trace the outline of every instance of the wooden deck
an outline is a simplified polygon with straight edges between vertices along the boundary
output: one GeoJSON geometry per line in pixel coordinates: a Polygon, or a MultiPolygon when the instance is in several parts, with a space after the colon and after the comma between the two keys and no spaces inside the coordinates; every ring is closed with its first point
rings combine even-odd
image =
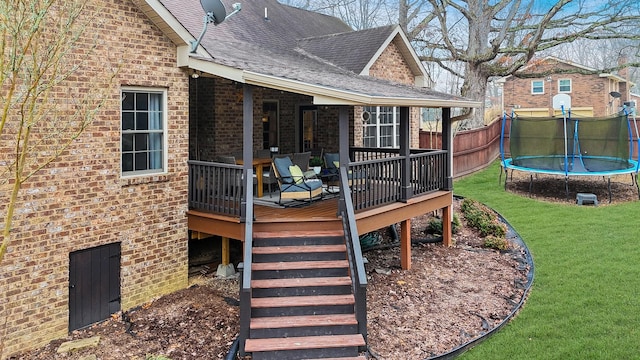
{"type": "MultiPolygon", "coordinates": [[[[304,229],[311,231],[331,231],[342,230],[342,221],[337,217],[338,200],[334,198],[320,201],[298,207],[284,208],[278,208],[260,205],[255,205],[254,232],[290,231],[304,229]]],[[[356,213],[357,225],[359,234],[367,233],[426,213],[452,205],[452,191],[437,191],[422,196],[416,197],[405,203],[399,202],[356,213]]],[[[187,211],[189,230],[240,240],[244,239],[244,224],[240,222],[239,218],[192,210],[187,211]]]]}

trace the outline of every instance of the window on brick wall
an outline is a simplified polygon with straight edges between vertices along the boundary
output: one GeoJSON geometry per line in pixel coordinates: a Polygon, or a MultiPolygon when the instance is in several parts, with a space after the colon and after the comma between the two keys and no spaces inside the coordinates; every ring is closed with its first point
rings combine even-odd
{"type": "Polygon", "coordinates": [[[558,82],[558,89],[559,93],[570,93],[572,89],[572,84],[571,79],[559,79],[558,82]]]}
{"type": "Polygon", "coordinates": [[[121,171],[123,176],[151,174],[166,172],[166,91],[154,89],[123,88],[121,92],[121,171]]]}
{"type": "Polygon", "coordinates": [[[532,94],[544,94],[544,81],[540,80],[533,80],[531,83],[531,90],[532,94]]]}
{"type": "Polygon", "coordinates": [[[400,112],[398,107],[376,107],[368,106],[363,109],[371,115],[364,122],[364,129],[363,144],[365,147],[388,148],[397,148],[399,143],[399,132],[400,112]]]}

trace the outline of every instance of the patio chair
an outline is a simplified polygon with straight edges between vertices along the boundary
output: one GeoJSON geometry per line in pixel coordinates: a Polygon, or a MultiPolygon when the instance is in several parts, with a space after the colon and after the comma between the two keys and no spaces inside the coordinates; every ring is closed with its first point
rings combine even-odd
{"type": "Polygon", "coordinates": [[[254,151],[254,157],[257,158],[271,158],[271,154],[270,149],[259,149],[254,151]]]}
{"type": "Polygon", "coordinates": [[[322,181],[318,179],[306,179],[303,174],[302,170],[296,165],[295,166],[289,157],[274,157],[272,163],[272,169],[277,180],[280,191],[279,204],[283,206],[282,199],[307,200],[311,203],[315,197],[320,196],[321,199],[323,195],[322,181]]]}
{"type": "MultiPolygon", "coordinates": [[[[236,165],[236,157],[232,155],[218,155],[217,158],[217,162],[236,165]]],[[[236,177],[233,184],[230,184],[228,190],[234,189],[232,190],[235,195],[242,186],[243,179],[243,175],[241,175],[236,177]]],[[[257,183],[256,175],[254,173],[253,180],[254,190],[257,183]]]]}
{"type": "MultiPolygon", "coordinates": [[[[339,153],[324,153],[324,160],[326,172],[324,177],[328,185],[333,186],[337,186],[339,182],[339,169],[340,165],[339,160],[339,153]]],[[[358,184],[363,183],[366,178],[364,173],[360,172],[354,173],[350,170],[348,174],[348,185],[351,186],[355,183],[358,184]]]]}
{"type": "Polygon", "coordinates": [[[311,169],[309,169],[309,162],[311,157],[311,153],[309,150],[308,152],[296,153],[293,154],[292,163],[300,168],[303,172],[304,177],[308,179],[317,178],[316,173],[311,169]]]}

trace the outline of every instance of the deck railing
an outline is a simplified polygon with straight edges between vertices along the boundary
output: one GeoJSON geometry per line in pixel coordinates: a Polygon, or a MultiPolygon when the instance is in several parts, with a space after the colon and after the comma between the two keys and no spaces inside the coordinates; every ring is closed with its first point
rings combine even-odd
{"type": "MultiPolygon", "coordinates": [[[[366,343],[367,335],[367,303],[366,298],[367,278],[356,223],[354,208],[349,195],[349,188],[348,181],[340,181],[341,191],[346,195],[340,200],[345,202],[339,206],[342,210],[342,217],[343,227],[346,240],[348,257],[351,271],[352,288],[355,299],[355,313],[358,324],[358,331],[364,338],[366,343]]],[[[345,169],[341,169],[341,176],[344,180],[348,177],[345,169]]]]}
{"type": "Polygon", "coordinates": [[[404,201],[413,196],[420,195],[439,190],[445,187],[447,175],[446,171],[447,151],[420,149],[411,150],[409,158],[409,178],[405,179],[403,170],[406,163],[406,157],[399,154],[399,150],[391,149],[352,148],[350,156],[353,160],[348,167],[348,175],[352,200],[356,211],[383,205],[399,201],[404,201]],[[402,191],[403,187],[411,188],[409,193],[402,191]]]}
{"type": "Polygon", "coordinates": [[[245,190],[245,186],[242,181],[243,177],[243,167],[239,165],[220,163],[197,161],[189,161],[189,208],[199,210],[218,213],[231,216],[241,216],[241,203],[245,190]]]}
{"type": "MultiPolygon", "coordinates": [[[[240,328],[239,338],[240,354],[244,355],[245,340],[249,338],[251,314],[251,308],[252,290],[251,286],[252,270],[253,212],[253,187],[251,183],[245,181],[244,183],[247,189],[247,197],[245,225],[244,251],[243,256],[243,262],[238,265],[240,273],[240,328]]],[[[245,179],[249,179],[252,183],[252,177],[246,175],[245,179]]]]}
{"type": "MultiPolygon", "coordinates": [[[[348,178],[349,190],[355,211],[363,210],[400,201],[405,201],[412,197],[444,189],[447,183],[447,150],[411,149],[408,161],[405,156],[401,156],[398,149],[352,148],[350,152],[351,161],[348,165],[348,178]],[[405,166],[409,166],[409,172],[405,171],[405,166]]],[[[225,215],[243,218],[243,197],[247,190],[243,180],[243,167],[239,165],[198,161],[189,161],[189,209],[218,213],[225,215]]]]}

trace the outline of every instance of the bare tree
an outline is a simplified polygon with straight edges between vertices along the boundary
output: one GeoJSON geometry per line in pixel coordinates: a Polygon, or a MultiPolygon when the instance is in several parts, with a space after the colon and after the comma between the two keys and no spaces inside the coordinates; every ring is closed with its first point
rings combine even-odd
{"type": "Polygon", "coordinates": [[[2,228],[2,241],[0,245],[0,263],[4,257],[10,243],[12,223],[19,201],[19,193],[24,184],[35,174],[54,161],[68,149],[93,120],[106,98],[106,93],[119,68],[109,66],[106,59],[91,57],[98,44],[96,31],[92,31],[97,25],[97,16],[83,16],[84,12],[100,13],[94,1],[78,0],[3,0],[0,4],[0,143],[0,207],[0,224],[2,228]]]}
{"type": "Polygon", "coordinates": [[[308,0],[280,0],[281,3],[292,6],[333,16],[341,19],[354,29],[359,30],[379,26],[388,22],[388,18],[385,13],[387,1],[383,0],[316,0],[312,1],[308,0]]]}
{"type": "MultiPolygon", "coordinates": [[[[460,95],[480,101],[484,100],[488,81],[492,77],[514,74],[525,65],[538,53],[580,40],[587,42],[609,41],[620,39],[631,41],[637,49],[640,38],[635,24],[640,20],[640,10],[636,0],[610,0],[602,2],[588,2],[580,0],[562,0],[557,2],[509,0],[492,1],[484,0],[400,0],[399,22],[416,45],[423,61],[434,64],[465,81],[459,90],[460,95]],[[454,65],[464,63],[463,69],[454,65]]],[[[617,63],[597,71],[614,71],[623,67],[640,65],[637,61],[621,65],[617,63]]],[[[483,108],[473,116],[472,127],[482,124],[483,108]]]]}

